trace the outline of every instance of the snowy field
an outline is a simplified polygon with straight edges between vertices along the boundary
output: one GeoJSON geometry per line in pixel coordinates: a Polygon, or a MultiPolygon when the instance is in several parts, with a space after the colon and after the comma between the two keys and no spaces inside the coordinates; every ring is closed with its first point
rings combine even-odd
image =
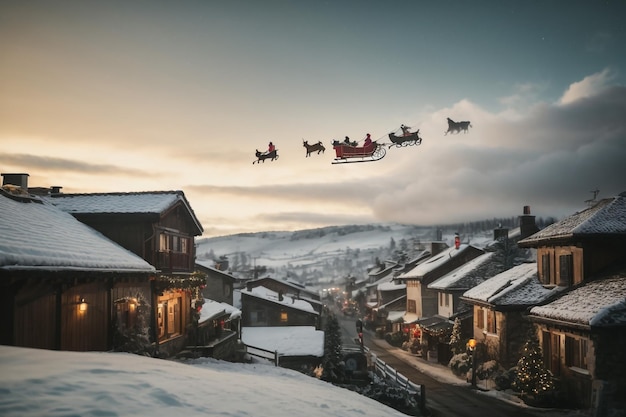
{"type": "Polygon", "coordinates": [[[170,417],[174,416],[291,417],[295,416],[320,417],[339,416],[346,417],[403,416],[405,415],[366,397],[294,371],[263,364],[237,364],[209,359],[199,359],[184,363],[157,359],[122,353],[64,352],[0,346],[0,368],[2,372],[0,383],[0,417],[46,416],[50,417],[85,416],[111,417],[132,416],[170,417]]]}

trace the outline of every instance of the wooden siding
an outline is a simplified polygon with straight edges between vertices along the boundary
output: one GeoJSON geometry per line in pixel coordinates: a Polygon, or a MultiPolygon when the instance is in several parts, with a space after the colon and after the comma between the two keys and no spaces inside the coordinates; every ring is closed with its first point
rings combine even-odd
{"type": "Polygon", "coordinates": [[[14,319],[14,344],[18,346],[45,349],[58,349],[56,338],[57,331],[56,330],[56,294],[51,293],[35,300],[22,305],[16,305],[14,319]]]}
{"type": "Polygon", "coordinates": [[[110,320],[111,314],[109,293],[103,284],[95,283],[73,287],[65,292],[62,297],[61,326],[62,330],[61,339],[61,349],[75,351],[104,351],[110,349],[110,320]],[[79,307],[81,298],[87,302],[87,311],[80,311],[79,307]]]}

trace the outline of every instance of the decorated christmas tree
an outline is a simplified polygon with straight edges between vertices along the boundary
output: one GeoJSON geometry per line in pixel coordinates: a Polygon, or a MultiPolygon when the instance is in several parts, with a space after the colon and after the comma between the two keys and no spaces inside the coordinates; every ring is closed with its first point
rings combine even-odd
{"type": "Polygon", "coordinates": [[[513,382],[512,387],[526,396],[534,397],[536,399],[552,394],[555,389],[554,381],[551,373],[545,368],[542,354],[537,337],[534,331],[529,333],[529,338],[524,346],[521,357],[518,362],[516,378],[513,382]]]}
{"type": "Polygon", "coordinates": [[[461,322],[459,318],[455,318],[455,319],[449,343],[451,351],[456,355],[465,352],[466,348],[465,344],[461,337],[461,322]]]}

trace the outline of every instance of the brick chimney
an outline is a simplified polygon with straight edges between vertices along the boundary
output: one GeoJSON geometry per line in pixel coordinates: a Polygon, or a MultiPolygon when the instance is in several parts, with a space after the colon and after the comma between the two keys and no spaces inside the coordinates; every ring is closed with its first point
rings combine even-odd
{"type": "Polygon", "coordinates": [[[530,214],[530,206],[523,206],[523,215],[519,216],[520,232],[520,240],[525,238],[539,231],[539,229],[536,224],[535,220],[535,216],[530,214]]]}
{"type": "Polygon", "coordinates": [[[3,185],[12,185],[19,186],[22,190],[27,191],[28,189],[28,180],[29,174],[25,173],[3,173],[0,174],[3,178],[3,185]]]}

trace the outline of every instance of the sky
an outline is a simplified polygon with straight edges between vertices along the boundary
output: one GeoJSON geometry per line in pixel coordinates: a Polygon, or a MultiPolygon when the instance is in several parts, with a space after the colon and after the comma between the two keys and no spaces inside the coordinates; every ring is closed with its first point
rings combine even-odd
{"type": "Polygon", "coordinates": [[[625,2],[463,1],[263,1],[98,2],[90,1],[29,2],[2,1],[0,9],[0,173],[28,173],[30,187],[62,186],[65,193],[183,190],[204,229],[204,237],[272,230],[295,230],[333,225],[388,222],[423,225],[445,224],[519,215],[527,204],[536,216],[561,218],[584,208],[596,189],[600,199],[626,191],[626,67],[625,2]],[[420,130],[422,145],[388,149],[385,158],[375,162],[335,165],[331,141],[346,136],[361,142],[367,133],[380,143],[389,143],[388,133],[398,131],[402,123],[420,130]],[[253,165],[255,150],[265,150],[270,140],[277,146],[279,159],[253,165]],[[472,122],[468,134],[445,134],[448,119],[472,122]],[[306,158],[302,141],[324,143],[327,152],[306,158]]]}

